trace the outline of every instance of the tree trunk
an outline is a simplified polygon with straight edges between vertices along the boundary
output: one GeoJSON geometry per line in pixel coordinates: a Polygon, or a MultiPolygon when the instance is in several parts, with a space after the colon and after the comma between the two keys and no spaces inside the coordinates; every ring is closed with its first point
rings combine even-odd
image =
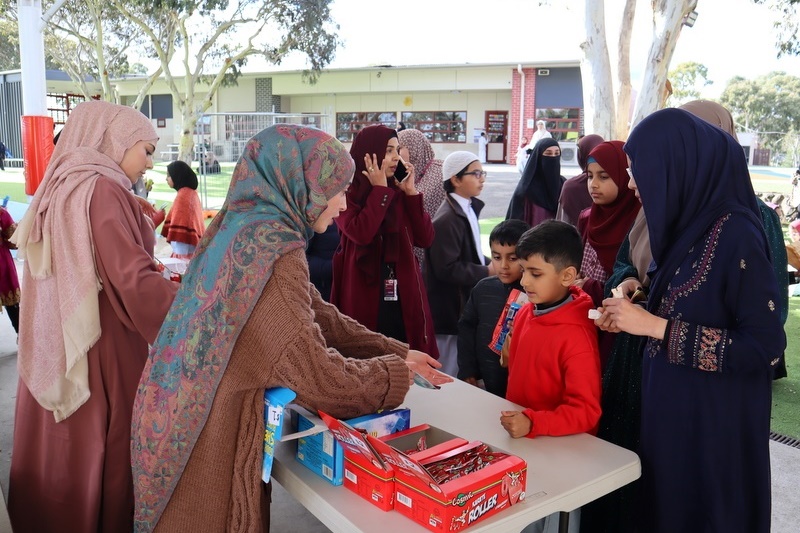
{"type": "Polygon", "coordinates": [[[667,75],[676,43],[681,30],[683,18],[696,8],[697,0],[653,0],[653,40],[648,57],[641,90],[637,98],[632,124],[632,128],[648,115],[663,106],[667,75]]]}
{"type": "Polygon", "coordinates": [[[140,109],[144,101],[144,99],[148,94],[150,89],[153,85],[159,78],[164,70],[159,66],[153,73],[149,74],[145,82],[141,87],[134,103],[132,106],[135,109],[140,109]]]}
{"type": "Polygon", "coordinates": [[[198,114],[194,111],[193,107],[189,101],[185,101],[181,106],[182,122],[182,129],[179,144],[179,159],[185,162],[191,166],[194,158],[194,133],[198,120],[198,114]]]}
{"type": "Polygon", "coordinates": [[[616,126],[613,138],[619,140],[626,140],[629,132],[631,104],[630,52],[631,37],[636,8],[636,0],[626,0],[619,32],[618,50],[616,106],[616,126]]]}
{"type": "Polygon", "coordinates": [[[580,45],[584,53],[580,66],[583,90],[584,116],[584,133],[589,134],[598,134],[607,139],[611,139],[615,130],[614,124],[616,115],[614,108],[613,89],[610,62],[605,29],[604,0],[585,1],[585,21],[586,41],[580,45]]]}

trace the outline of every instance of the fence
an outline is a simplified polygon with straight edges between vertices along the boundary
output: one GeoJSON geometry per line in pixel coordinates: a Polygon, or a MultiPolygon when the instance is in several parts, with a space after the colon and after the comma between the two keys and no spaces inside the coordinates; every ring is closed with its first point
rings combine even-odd
{"type": "MultiPolygon", "coordinates": [[[[218,169],[212,164],[213,159],[224,164],[238,161],[248,140],[263,129],[276,124],[300,124],[317,128],[334,135],[333,126],[328,115],[322,114],[254,113],[208,113],[199,115],[195,136],[195,145],[201,149],[196,151],[201,162],[198,175],[198,187],[204,209],[213,209],[221,207],[227,194],[230,181],[230,172],[213,172],[218,169]]],[[[231,165],[222,165],[229,169],[231,165]]]]}

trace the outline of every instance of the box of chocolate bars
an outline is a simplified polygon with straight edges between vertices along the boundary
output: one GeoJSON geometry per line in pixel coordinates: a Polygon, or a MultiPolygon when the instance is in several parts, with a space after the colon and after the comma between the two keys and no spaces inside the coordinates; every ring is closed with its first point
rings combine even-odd
{"type": "Polygon", "coordinates": [[[460,531],[521,501],[525,496],[527,466],[524,460],[478,441],[471,442],[429,425],[421,425],[399,433],[375,438],[321,413],[322,418],[345,450],[345,485],[384,510],[394,509],[433,531],[460,531]]]}

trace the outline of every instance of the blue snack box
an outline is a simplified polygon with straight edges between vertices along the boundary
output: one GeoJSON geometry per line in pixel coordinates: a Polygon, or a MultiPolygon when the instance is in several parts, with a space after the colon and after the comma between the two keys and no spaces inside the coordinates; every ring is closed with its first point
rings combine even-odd
{"type": "MultiPolygon", "coordinates": [[[[313,435],[299,438],[296,459],[308,468],[334,485],[341,485],[343,481],[343,450],[330,431],[325,431],[313,435]]],[[[406,430],[410,427],[410,409],[404,408],[366,415],[344,421],[355,428],[364,430],[375,437],[379,437],[406,430]]],[[[297,412],[297,432],[304,431],[314,426],[314,422],[297,412]]]]}
{"type": "Polygon", "coordinates": [[[282,428],[284,421],[285,406],[291,402],[296,396],[296,393],[290,389],[283,387],[265,389],[264,397],[265,407],[264,415],[265,421],[265,430],[262,469],[262,480],[267,484],[270,480],[271,472],[273,460],[275,443],[280,440],[282,433],[282,428]]]}

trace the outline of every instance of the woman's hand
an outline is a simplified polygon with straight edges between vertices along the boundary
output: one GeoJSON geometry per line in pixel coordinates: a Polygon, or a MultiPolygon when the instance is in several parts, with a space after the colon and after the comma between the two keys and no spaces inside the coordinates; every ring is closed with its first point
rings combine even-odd
{"type": "Polygon", "coordinates": [[[441,368],[442,364],[438,361],[432,357],[425,353],[417,350],[409,349],[406,355],[406,361],[412,361],[420,364],[424,364],[432,367],[436,369],[441,368]]]}
{"type": "Polygon", "coordinates": [[[638,290],[642,290],[642,285],[637,278],[627,278],[620,283],[617,288],[621,290],[623,295],[630,300],[632,295],[638,290]]]}
{"type": "Polygon", "coordinates": [[[361,172],[369,179],[369,181],[374,186],[380,186],[387,187],[386,169],[387,163],[387,158],[384,158],[382,165],[378,166],[376,153],[371,155],[367,154],[364,157],[364,162],[367,170],[361,172]]]}
{"type": "Polygon", "coordinates": [[[625,298],[608,298],[603,301],[602,316],[594,322],[601,329],[611,332],[618,332],[623,331],[633,335],[648,336],[658,339],[663,339],[666,331],[667,320],[653,315],[640,306],[632,303],[625,298]]]}
{"type": "Polygon", "coordinates": [[[154,226],[157,227],[162,223],[163,223],[166,217],[166,213],[164,208],[154,212],[156,213],[151,217],[153,222],[154,226]]]}
{"type": "Polygon", "coordinates": [[[409,385],[413,384],[415,373],[420,375],[432,384],[438,386],[452,382],[453,378],[434,369],[430,366],[426,364],[422,364],[415,361],[406,360],[406,364],[409,369],[409,385]]]}
{"type": "Polygon", "coordinates": [[[407,169],[407,174],[406,178],[401,181],[397,180],[398,187],[401,191],[410,196],[420,194],[416,188],[415,179],[415,173],[413,165],[409,163],[404,163],[407,169]]]}
{"type": "Polygon", "coordinates": [[[423,352],[416,350],[409,350],[406,355],[406,364],[409,366],[411,383],[413,383],[413,376],[414,372],[418,373],[432,383],[436,385],[452,382],[453,378],[436,370],[436,369],[441,368],[442,364],[434,358],[423,352]]]}

